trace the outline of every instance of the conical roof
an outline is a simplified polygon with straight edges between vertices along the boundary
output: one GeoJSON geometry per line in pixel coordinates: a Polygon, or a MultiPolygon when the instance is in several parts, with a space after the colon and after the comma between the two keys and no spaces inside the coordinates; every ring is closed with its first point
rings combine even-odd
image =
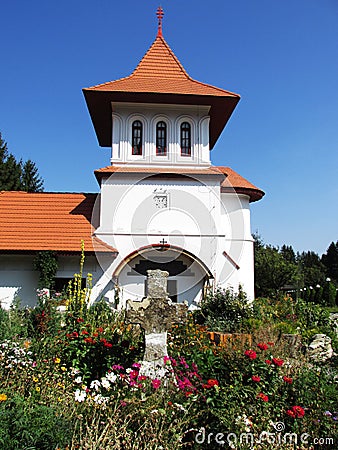
{"type": "Polygon", "coordinates": [[[88,108],[101,146],[111,146],[111,102],[131,102],[177,104],[198,105],[205,105],[210,106],[210,147],[212,148],[239,100],[240,95],[192,79],[185,70],[161,34],[158,34],[155,40],[131,75],[127,77],[83,89],[88,108]]]}

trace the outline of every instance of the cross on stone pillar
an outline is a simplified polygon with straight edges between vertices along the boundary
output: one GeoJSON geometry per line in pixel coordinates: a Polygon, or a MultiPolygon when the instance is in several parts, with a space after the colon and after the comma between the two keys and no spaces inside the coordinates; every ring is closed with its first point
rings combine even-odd
{"type": "Polygon", "coordinates": [[[157,270],[147,270],[147,277],[148,295],[143,301],[134,301],[128,300],[127,305],[126,319],[128,323],[138,324],[145,330],[145,348],[144,361],[152,365],[154,370],[158,367],[163,367],[163,357],[167,355],[167,331],[176,323],[184,323],[186,320],[188,307],[184,304],[176,304],[172,302],[168,296],[167,289],[167,283],[168,271],[157,270]]]}

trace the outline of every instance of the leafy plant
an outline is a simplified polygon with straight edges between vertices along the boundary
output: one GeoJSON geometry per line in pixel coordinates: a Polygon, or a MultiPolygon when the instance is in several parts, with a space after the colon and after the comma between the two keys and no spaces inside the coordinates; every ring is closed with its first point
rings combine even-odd
{"type": "Polygon", "coordinates": [[[207,328],[213,331],[230,332],[238,332],[242,331],[246,320],[252,316],[252,309],[248,301],[246,294],[240,285],[237,294],[230,288],[226,289],[218,288],[214,293],[210,294],[203,299],[200,305],[200,309],[196,314],[196,320],[200,323],[205,324],[207,328]]]}
{"type": "Polygon", "coordinates": [[[38,284],[39,288],[44,288],[49,289],[53,288],[54,284],[54,279],[58,268],[57,257],[56,252],[47,250],[49,251],[41,251],[36,254],[34,261],[34,269],[39,272],[39,280],[38,284]]]}

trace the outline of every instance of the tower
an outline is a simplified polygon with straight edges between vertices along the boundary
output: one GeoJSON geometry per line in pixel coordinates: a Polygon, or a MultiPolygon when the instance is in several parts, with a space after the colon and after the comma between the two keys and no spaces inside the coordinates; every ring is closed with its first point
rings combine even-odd
{"type": "Polygon", "coordinates": [[[99,260],[104,274],[95,288],[95,296],[106,290],[111,280],[121,291],[121,307],[128,298],[139,299],[146,295],[146,270],[158,268],[169,271],[168,292],[174,301],[198,302],[206,288],[212,284],[230,285],[236,288],[241,283],[249,296],[253,298],[253,243],[250,230],[250,212],[249,203],[260,199],[265,193],[227,167],[216,167],[211,164],[210,153],[240,98],[237,94],[191,79],[163,37],[162,29],[163,9],[158,8],[158,30],[155,40],[132,74],[124,78],[83,89],[84,95],[99,143],[103,147],[110,146],[112,150],[110,165],[94,171],[102,190],[93,212],[93,220],[98,223],[94,236],[118,251],[118,257],[99,260]]]}

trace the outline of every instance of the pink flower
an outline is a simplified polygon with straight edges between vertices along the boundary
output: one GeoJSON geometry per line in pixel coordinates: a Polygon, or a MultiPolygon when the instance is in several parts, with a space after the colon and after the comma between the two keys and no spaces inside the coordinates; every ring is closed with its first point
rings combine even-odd
{"type": "Polygon", "coordinates": [[[162,382],[158,379],[154,379],[153,381],[152,379],[152,386],[154,389],[158,389],[160,387],[161,383],[162,382]]]}
{"type": "Polygon", "coordinates": [[[253,360],[257,358],[257,353],[255,351],[251,350],[246,350],[244,354],[246,356],[250,359],[253,360]]]}
{"type": "Polygon", "coordinates": [[[262,379],[258,376],[254,375],[250,378],[255,382],[260,382],[261,380],[262,379]]]}
{"type": "Polygon", "coordinates": [[[140,369],[141,368],[141,364],[138,363],[134,363],[133,362],[132,367],[136,369],[140,369]]]}

